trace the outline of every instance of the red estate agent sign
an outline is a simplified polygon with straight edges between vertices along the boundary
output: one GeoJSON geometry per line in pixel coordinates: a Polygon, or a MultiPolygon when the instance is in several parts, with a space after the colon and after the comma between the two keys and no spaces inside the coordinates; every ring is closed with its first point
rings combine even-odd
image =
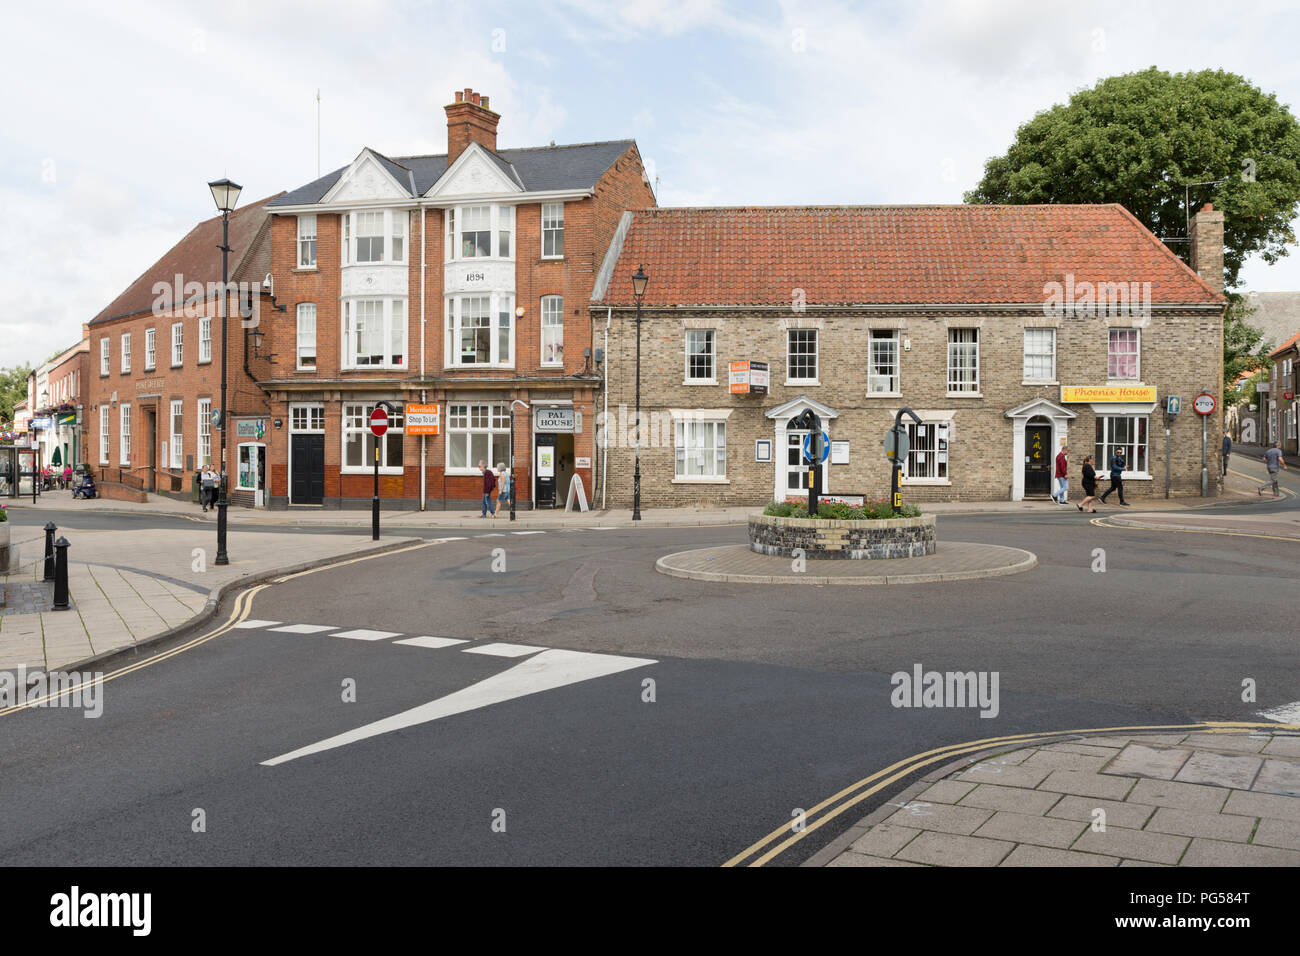
{"type": "Polygon", "coordinates": [[[383,437],[388,429],[388,416],[386,411],[381,407],[377,407],[372,412],[369,417],[371,432],[377,437],[383,437]]]}
{"type": "Polygon", "coordinates": [[[1212,394],[1203,393],[1196,396],[1193,402],[1193,408],[1195,412],[1203,416],[1209,415],[1213,413],[1216,407],[1216,400],[1212,394]]]}

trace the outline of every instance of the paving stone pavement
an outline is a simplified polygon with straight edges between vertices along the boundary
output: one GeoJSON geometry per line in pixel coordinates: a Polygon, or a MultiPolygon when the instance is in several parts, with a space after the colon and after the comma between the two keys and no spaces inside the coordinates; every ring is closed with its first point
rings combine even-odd
{"type": "Polygon", "coordinates": [[[1274,730],[1129,735],[1073,739],[983,755],[936,772],[872,813],[810,860],[807,865],[874,866],[1300,866],[1300,729],[1281,728],[1274,730]]]}
{"type": "Polygon", "coordinates": [[[200,616],[223,587],[238,580],[389,546],[421,543],[421,539],[391,536],[374,543],[368,534],[239,534],[232,530],[229,543],[230,565],[214,566],[215,536],[212,529],[196,524],[192,530],[79,530],[74,527],[58,529],[69,541],[69,610],[51,611],[52,584],[43,583],[42,539],[24,540],[16,567],[0,581],[10,599],[0,617],[0,669],[54,670],[68,668],[93,657],[138,645],[200,616]]]}
{"type": "Polygon", "coordinates": [[[807,559],[803,564],[804,570],[796,572],[794,559],[756,553],[746,545],[723,546],[675,553],[659,559],[655,569],[669,576],[732,583],[793,584],[888,585],[969,579],[1018,573],[1036,566],[1037,560],[1031,552],[1003,546],[941,541],[932,555],[889,559],[807,559]]]}

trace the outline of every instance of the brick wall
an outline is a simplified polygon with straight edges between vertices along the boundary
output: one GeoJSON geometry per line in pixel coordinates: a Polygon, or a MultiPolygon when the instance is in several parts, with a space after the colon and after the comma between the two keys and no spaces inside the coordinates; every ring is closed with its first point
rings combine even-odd
{"type": "MultiPolygon", "coordinates": [[[[665,427],[642,447],[642,506],[757,505],[772,499],[784,449],[773,446],[773,463],[755,463],[755,440],[775,441],[775,424],[763,412],[803,395],[840,412],[825,424],[833,440],[850,440],[850,464],[829,466],[828,491],[886,496],[890,472],[881,444],[898,408],[952,411],[953,437],[949,444],[949,486],[905,485],[905,501],[1009,499],[1013,480],[1013,422],[1004,413],[1039,397],[1060,405],[1060,385],[1107,385],[1107,323],[1127,327],[1145,320],[1068,317],[1050,321],[1040,313],[964,314],[888,314],[841,310],[804,313],[712,310],[681,312],[646,310],[642,334],[642,408],[650,425],[656,412],[665,427]],[[732,410],[727,422],[727,484],[674,484],[674,443],[669,408],[732,410]],[[867,396],[868,329],[896,327],[911,349],[900,352],[902,398],[867,396]],[[979,327],[981,398],[947,395],[947,328],[979,327]],[[1023,385],[1023,329],[1044,324],[1057,328],[1057,385],[1023,385]],[[819,327],[819,385],[785,385],[785,329],[819,327]],[[684,331],[689,327],[715,328],[717,385],[684,385],[684,331]],[[769,362],[772,388],[767,396],[729,395],[726,363],[739,358],[769,362]]],[[[1185,409],[1172,428],[1171,494],[1199,495],[1201,442],[1199,417],[1191,412],[1191,398],[1204,387],[1221,396],[1221,316],[1220,312],[1155,313],[1141,333],[1141,382],[1157,387],[1158,403],[1168,394],[1182,395],[1185,409]]],[[[635,330],[629,310],[615,311],[610,341],[609,483],[610,507],[630,507],[634,455],[630,438],[620,435],[619,405],[626,406],[625,426],[630,427],[634,406],[635,330]]],[[[1164,419],[1158,409],[1149,415],[1150,479],[1125,482],[1133,499],[1164,494],[1164,419]]],[[[1067,425],[1073,493],[1077,497],[1081,456],[1093,452],[1095,416],[1090,404],[1064,405],[1078,416],[1067,425]]],[[[1208,422],[1212,493],[1222,410],[1208,422]]]]}

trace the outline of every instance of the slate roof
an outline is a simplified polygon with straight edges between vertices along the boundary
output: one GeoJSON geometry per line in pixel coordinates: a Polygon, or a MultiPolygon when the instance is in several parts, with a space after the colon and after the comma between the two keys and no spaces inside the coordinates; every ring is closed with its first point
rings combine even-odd
{"type": "MultiPolygon", "coordinates": [[[[605,171],[635,143],[631,139],[583,144],[487,151],[507,176],[528,191],[540,191],[593,188],[605,171]]],[[[447,170],[447,154],[388,158],[371,150],[400,184],[414,197],[424,195],[447,170]]],[[[300,205],[318,202],[350,167],[350,163],[310,183],[290,191],[272,202],[271,207],[300,205]]]]}
{"type": "Polygon", "coordinates": [[[1300,331],[1300,292],[1248,292],[1245,298],[1245,305],[1253,311],[1244,319],[1248,324],[1263,331],[1263,343],[1274,343],[1275,351],[1300,331]]]}
{"type": "MultiPolygon", "coordinates": [[[[182,275],[182,283],[194,281],[204,284],[221,281],[222,216],[218,215],[198,224],[178,243],[133,282],[91,320],[91,325],[151,309],[155,300],[154,283],[162,282],[173,288],[176,274],[182,275]]],[[[267,197],[252,203],[238,207],[230,214],[229,235],[230,255],[228,264],[231,280],[239,280],[246,259],[258,258],[262,250],[256,249],[253,257],[246,256],[253,244],[268,246],[265,257],[269,264],[269,230],[262,229],[268,218],[267,207],[274,197],[267,197]]],[[[253,277],[259,280],[269,267],[253,277]]]]}
{"type": "Polygon", "coordinates": [[[807,305],[1042,303],[1045,284],[1073,274],[1075,282],[1151,282],[1152,304],[1220,304],[1225,300],[1119,205],[1000,205],[653,208],[635,210],[609,283],[593,290],[600,305],[633,305],[631,274],[642,264],[651,278],[643,303],[648,306],[791,306],[796,289],[803,289],[807,305]]]}

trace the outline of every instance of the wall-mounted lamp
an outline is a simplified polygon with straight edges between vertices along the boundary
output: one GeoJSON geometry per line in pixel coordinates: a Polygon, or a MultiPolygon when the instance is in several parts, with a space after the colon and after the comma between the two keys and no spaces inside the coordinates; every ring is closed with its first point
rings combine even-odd
{"type": "Polygon", "coordinates": [[[282,419],[278,418],[274,420],[274,427],[278,430],[282,428],[283,423],[282,419]]]}

